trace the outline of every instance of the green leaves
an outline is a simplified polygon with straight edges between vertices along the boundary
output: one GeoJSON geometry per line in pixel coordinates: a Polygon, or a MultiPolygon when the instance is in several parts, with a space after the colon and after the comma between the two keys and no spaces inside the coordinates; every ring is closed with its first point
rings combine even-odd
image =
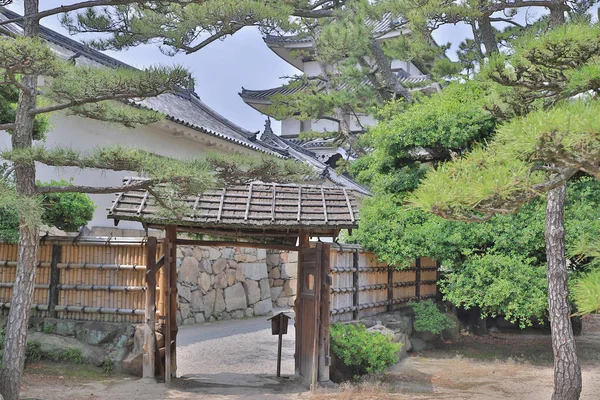
{"type": "Polygon", "coordinates": [[[600,159],[600,103],[580,100],[563,103],[549,111],[538,111],[516,119],[500,127],[494,141],[486,148],[476,149],[463,158],[444,164],[437,169],[429,171],[419,187],[408,200],[411,205],[448,218],[474,220],[485,219],[496,213],[512,213],[526,202],[572,177],[579,170],[600,177],[596,162],[600,159]],[[549,180],[545,167],[549,164],[563,169],[559,174],[549,180]]]}
{"type": "Polygon", "coordinates": [[[578,278],[570,288],[574,300],[577,306],[577,313],[574,315],[583,316],[589,314],[595,314],[600,313],[600,268],[596,268],[590,272],[584,274],[578,278]]]}
{"type": "Polygon", "coordinates": [[[343,360],[344,364],[352,368],[354,375],[362,375],[366,373],[379,373],[385,371],[387,367],[398,361],[398,354],[402,344],[391,342],[391,336],[386,336],[378,332],[367,332],[365,325],[345,324],[337,323],[330,326],[331,344],[332,350],[339,359],[343,360]]]}
{"type": "Polygon", "coordinates": [[[430,332],[436,335],[440,334],[443,330],[455,327],[455,322],[439,310],[437,305],[431,299],[417,302],[409,302],[408,304],[413,310],[415,316],[414,319],[414,330],[421,332],[430,332]]]}

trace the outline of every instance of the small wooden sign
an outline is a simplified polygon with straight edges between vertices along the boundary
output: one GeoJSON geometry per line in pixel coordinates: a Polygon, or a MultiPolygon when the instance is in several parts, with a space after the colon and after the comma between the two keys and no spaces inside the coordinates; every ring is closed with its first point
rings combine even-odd
{"type": "Polygon", "coordinates": [[[289,321],[291,318],[282,312],[276,315],[269,319],[272,323],[272,335],[287,334],[288,330],[289,321]]]}
{"type": "Polygon", "coordinates": [[[278,344],[277,367],[277,377],[281,377],[281,362],[282,340],[282,335],[287,334],[290,317],[286,315],[282,312],[268,319],[271,321],[272,331],[272,335],[278,335],[278,344]]]}

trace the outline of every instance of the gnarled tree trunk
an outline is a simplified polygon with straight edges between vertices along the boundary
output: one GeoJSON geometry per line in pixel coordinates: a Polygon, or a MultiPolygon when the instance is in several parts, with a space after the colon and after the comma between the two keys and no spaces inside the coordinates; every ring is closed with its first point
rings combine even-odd
{"type": "Polygon", "coordinates": [[[566,193],[566,184],[550,191],[547,198],[545,232],[547,259],[548,297],[554,359],[554,387],[553,400],[575,400],[579,399],[582,387],[582,379],[570,317],[570,308],[568,296],[568,276],[565,253],[564,209],[566,193]]]}
{"type": "MultiPolygon", "coordinates": [[[[21,380],[24,366],[28,324],[35,282],[39,233],[37,227],[27,225],[25,216],[20,213],[19,244],[16,276],[13,288],[11,303],[5,334],[5,345],[0,374],[0,392],[6,400],[18,400],[21,380]]],[[[15,119],[16,127],[12,136],[12,145],[13,149],[31,148],[33,140],[34,115],[29,112],[36,106],[36,94],[37,76],[24,76],[22,82],[24,87],[30,90],[22,90],[20,95],[15,119]]],[[[21,196],[35,196],[35,165],[31,163],[21,163],[15,163],[16,185],[17,194],[21,196]]],[[[31,18],[24,18],[24,35],[30,37],[37,36],[39,25],[38,21],[31,18]]],[[[38,10],[38,0],[24,0],[24,16],[36,14],[38,10]]]]}

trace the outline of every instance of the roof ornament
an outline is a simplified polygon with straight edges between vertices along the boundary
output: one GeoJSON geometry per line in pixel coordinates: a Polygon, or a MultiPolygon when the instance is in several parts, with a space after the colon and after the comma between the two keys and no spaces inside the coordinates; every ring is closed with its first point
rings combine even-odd
{"type": "Polygon", "coordinates": [[[265,122],[265,126],[264,131],[262,136],[261,134],[261,139],[262,139],[271,135],[275,135],[271,127],[271,121],[270,117],[268,117],[265,122]]]}

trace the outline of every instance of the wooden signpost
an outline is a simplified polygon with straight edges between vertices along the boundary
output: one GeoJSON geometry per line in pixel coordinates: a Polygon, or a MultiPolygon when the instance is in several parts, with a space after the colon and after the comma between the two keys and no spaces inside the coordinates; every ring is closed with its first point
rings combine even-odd
{"type": "Polygon", "coordinates": [[[277,368],[277,377],[281,377],[281,364],[282,342],[282,335],[287,334],[290,317],[286,315],[283,312],[276,315],[269,319],[272,323],[272,335],[278,335],[278,345],[277,368]]]}

